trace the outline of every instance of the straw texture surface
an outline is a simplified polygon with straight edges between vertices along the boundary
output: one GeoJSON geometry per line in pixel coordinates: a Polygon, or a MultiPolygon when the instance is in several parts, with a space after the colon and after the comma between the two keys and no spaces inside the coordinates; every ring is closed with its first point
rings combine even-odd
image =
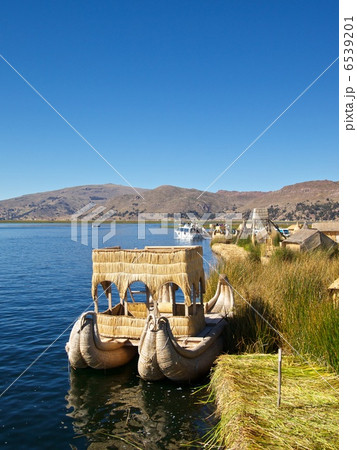
{"type": "Polygon", "coordinates": [[[110,283],[114,283],[118,289],[120,297],[124,298],[130,283],[141,280],[148,287],[153,300],[158,300],[160,288],[166,283],[172,282],[176,284],[182,289],[187,306],[191,304],[190,294],[193,285],[199,293],[199,281],[203,288],[205,284],[202,257],[202,246],[191,246],[189,247],[149,247],[139,250],[125,250],[118,248],[94,249],[92,255],[93,264],[92,287],[92,297],[96,296],[98,283],[102,283],[103,289],[108,289],[110,283]]]}

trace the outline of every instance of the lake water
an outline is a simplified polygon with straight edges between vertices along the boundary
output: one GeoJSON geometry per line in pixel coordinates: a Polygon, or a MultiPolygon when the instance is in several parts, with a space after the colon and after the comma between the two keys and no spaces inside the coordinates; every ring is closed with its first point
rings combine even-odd
{"type": "MultiPolygon", "coordinates": [[[[200,438],[212,424],[206,419],[211,413],[210,407],[200,404],[200,394],[195,393],[196,386],[180,385],[167,382],[147,383],[137,376],[136,361],[125,367],[107,371],[84,370],[75,372],[69,368],[65,348],[73,322],[85,309],[92,309],[91,293],[91,242],[98,240],[99,247],[119,245],[123,248],[142,248],[146,245],[181,245],[173,236],[173,229],[164,230],[165,234],[154,234],[161,230],[158,225],[145,225],[145,239],[138,239],[137,224],[116,225],[114,236],[105,242],[111,231],[108,224],[96,229],[89,229],[87,237],[78,230],[77,241],[71,240],[71,227],[67,224],[0,224],[0,337],[1,341],[0,362],[0,448],[31,449],[31,448],[72,449],[92,448],[114,449],[118,448],[173,449],[200,438]],[[89,245],[80,243],[87,240],[89,245]]],[[[204,258],[210,262],[215,262],[207,239],[198,243],[203,246],[204,258]]]]}

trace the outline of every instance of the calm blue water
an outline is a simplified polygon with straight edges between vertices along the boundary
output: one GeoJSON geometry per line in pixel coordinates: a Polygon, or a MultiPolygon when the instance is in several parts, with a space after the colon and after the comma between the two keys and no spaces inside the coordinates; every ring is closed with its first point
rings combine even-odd
{"type": "MultiPolygon", "coordinates": [[[[205,419],[212,411],[198,403],[199,399],[194,386],[182,386],[168,382],[150,383],[144,382],[137,376],[136,361],[126,367],[104,372],[91,370],[75,371],[69,369],[64,347],[74,320],[86,309],[92,309],[91,292],[91,247],[72,240],[70,225],[36,224],[0,224],[0,369],[0,447],[17,449],[42,448],[106,448],[110,449],[127,448],[164,449],[174,448],[198,438],[206,432],[209,424],[205,419]]],[[[89,229],[88,243],[98,234],[99,247],[119,245],[123,248],[142,248],[146,245],[179,245],[170,228],[164,235],[152,234],[149,229],[158,229],[158,225],[146,225],[145,240],[138,238],[137,224],[116,225],[115,236],[103,243],[110,230],[109,225],[104,225],[98,229],[89,229]]],[[[203,240],[204,258],[213,263],[209,241],[203,240]]]]}

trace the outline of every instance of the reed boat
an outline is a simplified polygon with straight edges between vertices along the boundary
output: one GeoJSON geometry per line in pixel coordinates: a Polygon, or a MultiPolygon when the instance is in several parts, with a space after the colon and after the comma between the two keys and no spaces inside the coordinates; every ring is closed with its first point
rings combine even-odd
{"type": "Polygon", "coordinates": [[[236,229],[231,229],[231,227],[227,224],[216,224],[214,227],[212,223],[210,227],[211,236],[214,237],[226,237],[227,239],[231,239],[235,237],[238,234],[236,229]]]}
{"type": "MultiPolygon", "coordinates": [[[[223,337],[222,333],[227,323],[227,319],[232,314],[234,302],[233,291],[225,275],[220,275],[215,295],[208,303],[196,303],[194,290],[190,297],[192,301],[190,306],[185,298],[185,315],[176,315],[172,316],[160,313],[160,308],[155,310],[148,316],[140,342],[138,368],[139,374],[143,379],[152,381],[165,378],[179,382],[193,381],[208,373],[217,356],[223,351],[223,337]],[[191,321],[191,327],[185,326],[186,321],[191,321]],[[181,327],[180,333],[176,332],[178,327],[181,327]]],[[[161,306],[161,310],[166,309],[161,306]]]]}
{"type": "MultiPolygon", "coordinates": [[[[197,286],[204,283],[204,273],[202,267],[202,249],[198,254],[197,247],[147,247],[141,250],[125,250],[118,247],[94,249],[92,255],[93,266],[92,283],[92,294],[95,310],[83,313],[73,326],[66,349],[71,366],[76,369],[89,367],[99,369],[105,369],[117,367],[125,364],[136,356],[141,335],[144,329],[147,317],[155,304],[162,303],[165,308],[175,290],[174,286],[182,286],[186,295],[192,282],[191,278],[199,280],[197,286]],[[101,308],[101,303],[107,298],[107,307],[101,308]]],[[[184,305],[179,303],[174,309],[179,314],[184,305]]]]}
{"type": "Polygon", "coordinates": [[[178,247],[147,247],[141,250],[126,250],[116,247],[93,250],[92,296],[95,310],[83,313],[73,326],[66,348],[71,366],[76,369],[89,367],[97,369],[107,369],[125,365],[139,353],[138,369],[141,377],[147,380],[157,380],[165,377],[179,381],[190,381],[208,371],[223,345],[222,331],[226,323],[225,319],[231,312],[233,305],[233,294],[229,284],[224,276],[220,276],[215,296],[207,303],[202,303],[205,283],[202,250],[201,246],[183,246],[178,247]],[[104,311],[100,312],[101,297],[107,298],[108,306],[104,311]],[[99,288],[104,291],[99,295],[99,288]]]}

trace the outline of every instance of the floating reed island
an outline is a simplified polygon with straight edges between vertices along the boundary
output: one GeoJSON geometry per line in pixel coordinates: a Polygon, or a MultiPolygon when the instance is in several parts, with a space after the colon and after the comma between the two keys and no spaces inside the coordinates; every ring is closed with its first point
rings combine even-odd
{"type": "Polygon", "coordinates": [[[139,375],[146,380],[157,380],[167,378],[176,381],[192,381],[207,373],[223,347],[223,329],[227,323],[226,319],[232,314],[234,300],[232,288],[223,274],[219,276],[215,294],[209,302],[203,304],[203,295],[205,288],[205,276],[203,268],[202,246],[168,247],[149,247],[142,249],[126,250],[116,247],[93,250],[92,296],[94,301],[94,311],[83,313],[73,327],[66,348],[71,366],[76,369],[90,367],[96,369],[107,369],[125,365],[139,353],[138,366],[139,375]],[[100,312],[100,299],[104,294],[108,304],[104,311],[100,312]],[[100,288],[103,292],[99,296],[100,288]]]}

